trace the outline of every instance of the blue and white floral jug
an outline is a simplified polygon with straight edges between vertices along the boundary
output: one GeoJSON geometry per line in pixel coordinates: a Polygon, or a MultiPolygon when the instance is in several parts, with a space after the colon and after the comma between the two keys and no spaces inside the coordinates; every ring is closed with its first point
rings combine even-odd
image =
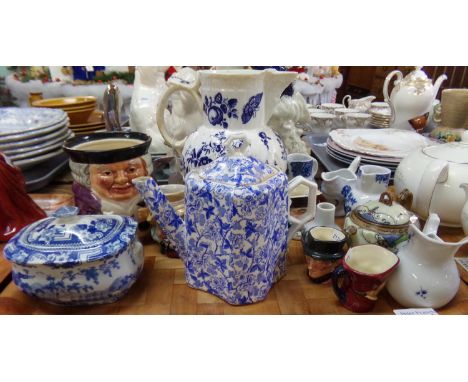
{"type": "Polygon", "coordinates": [[[317,185],[299,176],[288,182],[285,173],[252,157],[243,154],[248,151],[246,133],[231,135],[226,142],[227,155],[219,158],[198,171],[192,171],[185,177],[186,187],[185,202],[186,206],[185,223],[176,213],[155,181],[149,177],[142,177],[132,180],[171,243],[177,250],[185,265],[185,277],[189,286],[211,293],[234,305],[253,303],[264,299],[275,281],[284,274],[287,244],[297,230],[314,217],[317,185]],[[309,188],[309,199],[307,211],[300,218],[289,216],[288,191],[302,184],[309,188]]]}
{"type": "Polygon", "coordinates": [[[201,84],[199,90],[195,88],[186,86],[182,83],[173,85],[164,93],[159,104],[157,114],[157,123],[166,144],[173,148],[181,159],[182,169],[185,174],[192,170],[203,166],[226,154],[225,140],[234,133],[243,132],[251,143],[247,154],[265,163],[285,171],[287,166],[286,153],[282,140],[267,124],[275,107],[280,101],[280,97],[283,91],[297,77],[295,72],[280,72],[273,70],[240,70],[218,70],[198,71],[201,84]],[[193,132],[182,139],[176,139],[166,125],[164,116],[169,101],[174,92],[189,92],[192,102],[198,105],[199,112],[203,114],[203,123],[193,132]]]}

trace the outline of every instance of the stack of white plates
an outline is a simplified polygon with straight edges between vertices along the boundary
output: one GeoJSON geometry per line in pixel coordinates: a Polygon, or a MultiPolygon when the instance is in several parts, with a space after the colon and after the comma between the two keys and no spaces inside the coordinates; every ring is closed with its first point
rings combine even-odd
{"type": "Polygon", "coordinates": [[[73,132],[68,128],[69,124],[69,119],[66,113],[59,109],[33,108],[0,108],[0,150],[17,166],[24,170],[38,165],[43,162],[54,158],[62,153],[62,145],[65,140],[73,136],[73,132]]]}
{"type": "Polygon", "coordinates": [[[373,126],[380,128],[387,128],[390,126],[391,116],[391,112],[390,108],[384,108],[380,109],[370,109],[371,118],[369,123],[373,126]]]}
{"type": "Polygon", "coordinates": [[[413,131],[394,129],[389,129],[384,130],[368,129],[338,129],[330,132],[327,142],[327,153],[333,158],[343,163],[350,164],[356,156],[361,156],[361,163],[383,166],[389,168],[393,173],[400,162],[405,156],[414,151],[426,146],[433,145],[433,141],[413,131]]]}

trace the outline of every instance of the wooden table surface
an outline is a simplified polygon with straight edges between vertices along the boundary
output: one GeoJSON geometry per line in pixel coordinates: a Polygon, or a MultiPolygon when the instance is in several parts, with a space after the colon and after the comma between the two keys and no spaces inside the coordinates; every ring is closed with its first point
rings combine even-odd
{"type": "MultiPolygon", "coordinates": [[[[295,240],[291,241],[288,252],[288,266],[286,276],[275,284],[263,302],[244,306],[231,306],[213,295],[190,288],[185,282],[182,260],[169,258],[162,254],[157,243],[153,242],[147,232],[139,232],[144,247],[145,263],[141,276],[124,298],[113,304],[85,307],[61,307],[48,304],[23,293],[8,279],[11,269],[9,263],[0,257],[0,286],[2,279],[6,285],[0,293],[0,313],[53,314],[353,314],[339,304],[330,283],[317,285],[309,280],[301,243],[295,240]]],[[[436,311],[441,314],[468,314],[468,286],[462,281],[459,291],[455,298],[445,307],[436,311]]],[[[401,308],[384,289],[380,294],[375,309],[369,314],[393,314],[393,309],[401,308]]],[[[461,229],[442,229],[442,237],[447,240],[457,241],[464,236],[461,229]]],[[[468,245],[459,251],[458,256],[468,256],[468,245]]],[[[338,224],[342,224],[343,219],[338,219],[338,224]]]]}

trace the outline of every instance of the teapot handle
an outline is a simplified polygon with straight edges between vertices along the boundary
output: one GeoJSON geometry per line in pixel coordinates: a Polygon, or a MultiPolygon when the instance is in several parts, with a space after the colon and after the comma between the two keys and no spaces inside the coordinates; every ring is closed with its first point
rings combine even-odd
{"type": "Polygon", "coordinates": [[[301,176],[297,176],[290,181],[288,185],[288,193],[289,193],[300,185],[306,185],[309,189],[307,209],[305,213],[299,217],[291,216],[290,211],[288,211],[288,219],[291,225],[288,231],[288,243],[297,231],[301,229],[304,225],[315,217],[316,207],[316,196],[318,187],[316,183],[309,180],[301,176]]]}
{"type": "MultiPolygon", "coordinates": [[[[347,108],[346,104],[346,100],[349,100],[347,99],[351,100],[351,96],[349,95],[345,95],[342,100],[342,103],[345,108],[347,108]]],[[[348,104],[349,106],[349,101],[348,104]]]]}
{"type": "Polygon", "coordinates": [[[388,74],[385,80],[383,88],[384,100],[384,101],[388,103],[391,109],[391,119],[390,124],[392,124],[395,120],[395,111],[393,103],[391,102],[388,90],[388,88],[391,78],[396,75],[397,79],[398,82],[402,80],[403,76],[402,72],[398,70],[394,70],[388,74]]]}
{"type": "Polygon", "coordinates": [[[203,112],[202,101],[200,96],[197,91],[191,88],[180,85],[176,83],[172,83],[165,92],[162,96],[159,102],[157,109],[157,113],[156,117],[157,125],[166,144],[171,147],[180,155],[181,155],[187,136],[180,140],[175,139],[168,133],[165,121],[165,111],[168,105],[169,98],[174,92],[179,91],[184,91],[190,94],[196,103],[202,114],[203,112]]]}
{"type": "Polygon", "coordinates": [[[448,177],[449,164],[447,161],[439,159],[433,159],[424,170],[421,180],[418,187],[415,200],[413,202],[413,211],[423,218],[430,214],[430,206],[432,197],[437,183],[442,183],[446,181],[448,177]]]}

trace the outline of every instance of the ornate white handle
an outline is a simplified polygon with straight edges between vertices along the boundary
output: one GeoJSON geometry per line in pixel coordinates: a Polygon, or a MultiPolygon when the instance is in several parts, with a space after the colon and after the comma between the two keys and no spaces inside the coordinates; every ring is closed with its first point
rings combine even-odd
{"type": "Polygon", "coordinates": [[[291,240],[295,233],[299,230],[309,221],[315,217],[316,205],[317,184],[308,180],[301,176],[297,176],[290,181],[288,187],[288,191],[289,193],[293,190],[300,185],[306,185],[309,189],[307,209],[305,213],[298,218],[291,216],[290,211],[288,211],[288,219],[291,225],[288,231],[288,242],[291,240]]]}
{"type": "Polygon", "coordinates": [[[174,83],[165,91],[160,100],[158,105],[156,119],[157,125],[166,144],[171,147],[180,155],[181,155],[183,147],[187,138],[187,136],[180,140],[174,139],[168,132],[166,127],[165,118],[165,111],[168,105],[169,98],[174,92],[179,91],[184,91],[190,94],[193,98],[193,100],[197,105],[201,113],[203,113],[203,110],[201,97],[196,90],[174,83]]]}
{"type": "Polygon", "coordinates": [[[388,90],[389,83],[393,76],[397,75],[397,80],[398,82],[402,80],[403,76],[402,72],[398,70],[394,70],[388,74],[385,80],[383,90],[384,97],[384,101],[388,103],[390,107],[391,111],[391,119],[390,124],[392,124],[395,120],[395,109],[393,103],[391,102],[388,90]]]}
{"type": "MultiPolygon", "coordinates": [[[[347,95],[343,97],[342,102],[342,103],[345,108],[347,107],[346,105],[346,101],[347,99],[351,100],[352,97],[349,95],[347,95]]],[[[349,101],[348,104],[349,106],[349,101]]]]}
{"type": "Polygon", "coordinates": [[[442,183],[446,181],[448,177],[449,164],[447,161],[439,159],[433,159],[423,171],[423,174],[417,190],[414,194],[415,198],[413,210],[420,216],[424,218],[430,214],[430,206],[432,197],[437,183],[442,183]]]}

